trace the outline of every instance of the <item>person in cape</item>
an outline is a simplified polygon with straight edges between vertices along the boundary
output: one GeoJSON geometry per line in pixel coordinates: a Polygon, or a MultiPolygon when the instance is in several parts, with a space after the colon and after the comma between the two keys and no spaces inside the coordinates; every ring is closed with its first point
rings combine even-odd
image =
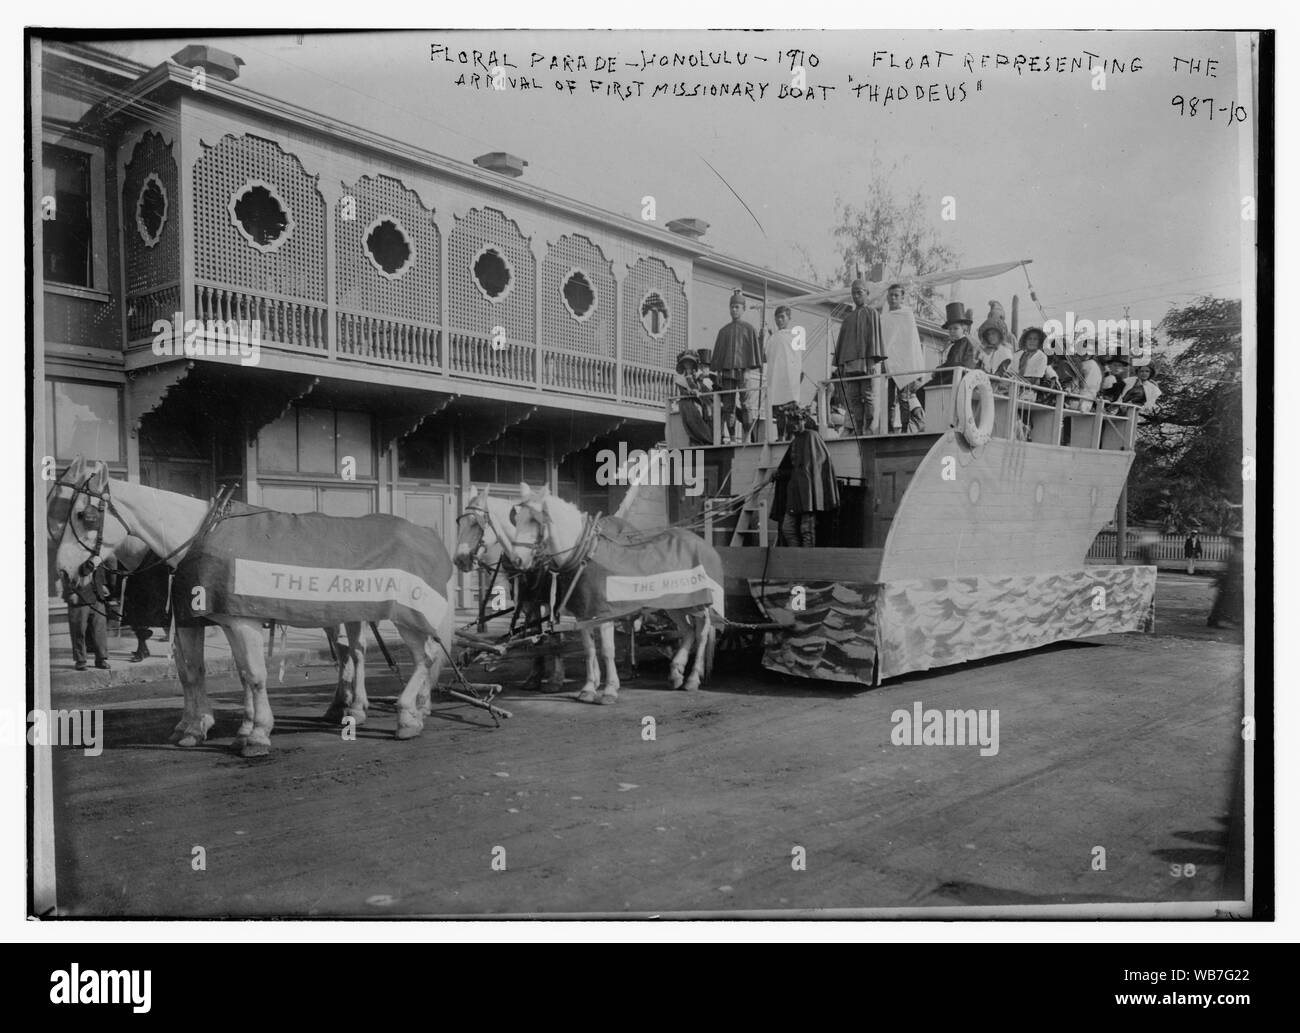
{"type": "Polygon", "coordinates": [[[712,396],[707,393],[712,390],[712,382],[702,377],[699,370],[699,358],[697,352],[685,350],[677,358],[674,382],[680,394],[677,403],[677,408],[692,445],[712,445],[713,428],[712,417],[712,396]]]}
{"type": "Polygon", "coordinates": [[[1152,377],[1153,370],[1148,362],[1136,367],[1136,375],[1127,379],[1120,400],[1125,403],[1138,405],[1138,413],[1143,416],[1149,415],[1155,408],[1162,394],[1161,389],[1152,377]]]}
{"type": "Polygon", "coordinates": [[[710,360],[717,381],[722,412],[724,445],[742,439],[736,428],[737,415],[746,436],[756,416],[763,358],[755,328],[743,319],[746,304],[743,294],[738,290],[732,294],[729,304],[731,320],[718,331],[710,360]]]}
{"type": "Polygon", "coordinates": [[[890,375],[888,382],[889,431],[921,432],[925,426],[923,402],[919,396],[925,365],[921,343],[913,312],[904,305],[905,289],[899,282],[889,285],[886,296],[887,304],[880,317],[885,357],[885,369],[890,375]]]}
{"type": "Polygon", "coordinates": [[[772,514],[780,529],[779,543],[787,546],[814,547],[816,543],[816,521],[819,513],[835,510],[839,505],[838,487],[827,446],[816,430],[804,429],[794,434],[792,441],[775,474],[772,514]]]}
{"type": "Polygon", "coordinates": [[[867,289],[865,281],[858,277],[850,286],[854,308],[841,323],[833,357],[834,376],[837,383],[837,394],[844,405],[848,421],[848,434],[865,435],[872,433],[876,407],[873,381],[863,375],[878,373],[880,363],[884,356],[880,312],[867,304],[867,289]]]}
{"type": "Polygon", "coordinates": [[[1009,343],[1011,337],[1003,321],[995,316],[991,309],[990,315],[980,326],[977,334],[980,343],[979,364],[989,375],[1004,376],[1012,361],[1014,352],[1009,343]]]}

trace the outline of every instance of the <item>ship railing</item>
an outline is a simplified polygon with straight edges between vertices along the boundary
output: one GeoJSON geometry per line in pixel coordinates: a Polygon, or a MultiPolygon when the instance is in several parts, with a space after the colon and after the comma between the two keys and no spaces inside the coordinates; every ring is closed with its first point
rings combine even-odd
{"type": "MultiPolygon", "coordinates": [[[[823,437],[870,438],[942,433],[957,424],[957,398],[962,377],[974,371],[961,367],[847,375],[816,382],[814,395],[809,403],[823,437]],[[855,434],[844,401],[853,383],[866,382],[874,400],[872,425],[855,434]],[[901,392],[890,393],[890,379],[922,387],[924,426],[901,411],[901,392]]],[[[994,388],[995,414],[992,437],[1094,450],[1133,450],[1136,434],[1138,406],[1131,403],[1105,402],[1084,394],[1029,383],[1021,378],[987,375],[994,388]]],[[[669,426],[682,419],[681,406],[695,406],[711,439],[703,447],[780,441],[764,389],[750,432],[746,435],[737,420],[736,428],[743,441],[733,439],[722,419],[722,397],[735,391],[684,392],[679,389],[666,403],[669,426]]]]}

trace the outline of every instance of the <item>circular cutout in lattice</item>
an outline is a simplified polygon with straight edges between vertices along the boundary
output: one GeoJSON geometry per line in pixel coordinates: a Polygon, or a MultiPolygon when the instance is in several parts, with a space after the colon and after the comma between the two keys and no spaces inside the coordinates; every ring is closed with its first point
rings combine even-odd
{"type": "Polygon", "coordinates": [[[671,313],[665,300],[659,292],[651,290],[645,295],[640,304],[640,316],[641,322],[646,331],[652,338],[662,339],[666,333],[671,321],[671,313]]]}
{"type": "Polygon", "coordinates": [[[514,285],[513,269],[508,261],[497,248],[489,246],[478,252],[472,264],[472,271],[476,285],[485,298],[494,303],[500,302],[510,293],[514,285]]]}
{"type": "Polygon", "coordinates": [[[228,207],[233,225],[250,245],[262,252],[274,252],[292,236],[294,222],[290,209],[272,185],[259,180],[249,180],[231,196],[228,207]]]}
{"type": "Polygon", "coordinates": [[[561,293],[565,306],[574,319],[580,322],[585,322],[595,313],[598,303],[598,298],[590,278],[586,272],[576,267],[568,273],[562,284],[561,293]]]}
{"type": "Polygon", "coordinates": [[[147,247],[151,248],[157,245],[166,222],[169,210],[169,200],[165,187],[156,173],[151,172],[147,175],[137,198],[135,209],[135,221],[137,232],[147,247]]]}
{"type": "Polygon", "coordinates": [[[415,250],[404,229],[396,218],[384,215],[370,225],[363,236],[364,249],[369,260],[379,273],[389,279],[400,279],[414,264],[415,250]]]}

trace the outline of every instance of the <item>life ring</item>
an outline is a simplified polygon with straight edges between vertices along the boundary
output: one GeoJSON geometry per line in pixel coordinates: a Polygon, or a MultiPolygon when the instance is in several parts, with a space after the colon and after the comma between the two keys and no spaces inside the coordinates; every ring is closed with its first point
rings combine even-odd
{"type": "Polygon", "coordinates": [[[969,370],[962,376],[957,397],[957,426],[964,439],[973,448],[980,447],[989,441],[992,436],[995,417],[994,394],[991,383],[983,370],[969,370]],[[980,397],[978,423],[974,416],[974,397],[978,393],[980,397]]]}

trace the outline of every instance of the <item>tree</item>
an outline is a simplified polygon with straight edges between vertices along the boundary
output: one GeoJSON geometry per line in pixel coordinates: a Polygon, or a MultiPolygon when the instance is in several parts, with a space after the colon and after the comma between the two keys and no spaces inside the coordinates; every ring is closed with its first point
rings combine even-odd
{"type": "MultiPolygon", "coordinates": [[[[837,224],[833,232],[840,258],[839,269],[820,277],[805,250],[804,259],[814,281],[825,285],[846,284],[853,280],[858,264],[868,269],[877,264],[882,267],[886,282],[952,268],[958,263],[959,254],[941,240],[931,217],[932,202],[920,188],[900,201],[896,182],[902,174],[902,164],[897,162],[887,168],[878,156],[871,161],[867,200],[860,206],[837,196],[835,207],[837,224]]],[[[917,291],[916,308],[918,316],[934,316],[942,309],[935,301],[939,292],[929,288],[917,291]]]]}
{"type": "Polygon", "coordinates": [[[1236,525],[1242,494],[1241,467],[1242,454],[1241,300],[1204,297],[1168,313],[1159,326],[1170,343],[1164,350],[1164,367],[1159,376],[1162,395],[1156,408],[1139,429],[1139,449],[1130,483],[1130,505],[1136,518],[1160,523],[1168,530],[1181,531],[1194,526],[1221,533],[1236,525]]]}

